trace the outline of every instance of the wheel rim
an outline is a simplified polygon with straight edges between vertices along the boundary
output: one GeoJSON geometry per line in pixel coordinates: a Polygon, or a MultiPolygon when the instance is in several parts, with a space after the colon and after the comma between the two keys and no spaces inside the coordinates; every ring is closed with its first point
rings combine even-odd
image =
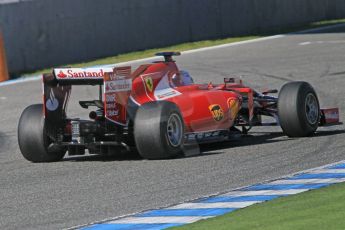
{"type": "Polygon", "coordinates": [[[176,114],[172,114],[169,118],[168,122],[167,123],[167,134],[168,140],[171,146],[176,147],[180,146],[182,141],[183,129],[181,118],[176,114]]]}
{"type": "Polygon", "coordinates": [[[319,106],[316,98],[315,95],[310,93],[310,94],[307,95],[305,104],[306,114],[307,119],[310,124],[314,124],[318,122],[319,116],[319,106]]]}

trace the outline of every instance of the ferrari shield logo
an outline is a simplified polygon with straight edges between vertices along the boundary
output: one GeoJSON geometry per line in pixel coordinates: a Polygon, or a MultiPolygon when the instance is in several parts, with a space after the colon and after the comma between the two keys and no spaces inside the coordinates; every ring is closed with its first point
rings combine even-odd
{"type": "Polygon", "coordinates": [[[147,88],[151,93],[153,90],[153,81],[151,77],[149,77],[145,78],[146,89],[147,88]]]}
{"type": "Polygon", "coordinates": [[[214,104],[209,106],[209,109],[212,115],[214,120],[217,121],[221,121],[223,119],[224,115],[223,109],[222,109],[220,105],[216,104],[214,104]]]}
{"type": "Polygon", "coordinates": [[[227,102],[228,102],[228,106],[230,111],[230,119],[235,119],[236,116],[238,112],[239,108],[239,104],[238,100],[233,98],[229,98],[227,102]]]}

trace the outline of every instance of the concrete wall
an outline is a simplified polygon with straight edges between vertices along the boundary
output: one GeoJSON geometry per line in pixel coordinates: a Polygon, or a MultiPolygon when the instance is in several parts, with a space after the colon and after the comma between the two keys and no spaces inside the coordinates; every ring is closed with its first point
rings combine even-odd
{"type": "Polygon", "coordinates": [[[345,17],[345,0],[339,0],[97,0],[28,0],[24,1],[16,0],[0,0],[0,27],[4,35],[7,57],[10,71],[15,72],[83,61],[130,51],[163,46],[183,42],[253,33],[276,27],[300,24],[312,21],[345,17]]]}

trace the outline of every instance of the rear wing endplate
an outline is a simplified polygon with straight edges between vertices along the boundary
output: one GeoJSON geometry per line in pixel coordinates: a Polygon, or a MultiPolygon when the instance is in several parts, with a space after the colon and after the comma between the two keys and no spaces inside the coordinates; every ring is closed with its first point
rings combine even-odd
{"type": "Polygon", "coordinates": [[[131,92],[132,86],[131,67],[122,67],[118,68],[115,68],[113,72],[109,73],[105,73],[104,80],[103,90],[104,94],[104,106],[105,118],[114,123],[121,125],[127,125],[128,120],[127,119],[127,105],[129,97],[131,92]]]}

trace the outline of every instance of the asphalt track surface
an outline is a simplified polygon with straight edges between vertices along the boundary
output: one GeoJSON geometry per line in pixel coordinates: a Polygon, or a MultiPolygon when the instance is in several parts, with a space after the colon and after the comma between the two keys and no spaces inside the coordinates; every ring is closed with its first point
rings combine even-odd
{"type": "MultiPolygon", "coordinates": [[[[167,206],[189,200],[272,179],[298,171],[320,166],[345,159],[345,135],[344,126],[323,127],[312,137],[295,139],[284,136],[279,127],[254,128],[250,136],[231,142],[202,146],[198,155],[178,159],[149,161],[133,156],[102,157],[98,156],[66,157],[61,162],[35,164],[25,161],[20,153],[17,142],[17,126],[20,114],[27,105],[41,102],[41,84],[38,80],[0,87],[0,229],[61,229],[150,209],[167,206]]],[[[221,83],[224,76],[241,75],[243,79],[259,89],[270,88],[280,88],[286,81],[303,80],[310,82],[318,93],[321,106],[339,106],[341,110],[341,120],[345,121],[345,58],[345,25],[336,29],[307,33],[293,34],[269,40],[187,54],[176,58],[181,68],[190,71],[197,83],[206,82],[221,83]]],[[[77,104],[78,100],[94,99],[98,93],[96,87],[74,87],[68,115],[75,117],[86,113],[77,104]]]]}

